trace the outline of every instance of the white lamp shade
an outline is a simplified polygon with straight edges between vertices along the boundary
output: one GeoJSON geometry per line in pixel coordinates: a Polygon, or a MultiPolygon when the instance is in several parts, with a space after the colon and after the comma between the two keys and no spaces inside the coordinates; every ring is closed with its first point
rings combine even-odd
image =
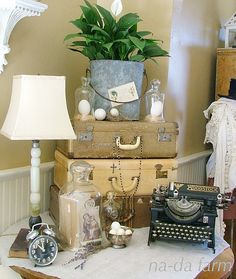
{"type": "Polygon", "coordinates": [[[18,75],[13,77],[12,95],[10,104],[6,118],[1,131],[2,134],[12,140],[31,140],[54,139],[75,139],[76,137],[71,124],[66,104],[65,87],[65,76],[52,76],[30,75],[18,75]]]}

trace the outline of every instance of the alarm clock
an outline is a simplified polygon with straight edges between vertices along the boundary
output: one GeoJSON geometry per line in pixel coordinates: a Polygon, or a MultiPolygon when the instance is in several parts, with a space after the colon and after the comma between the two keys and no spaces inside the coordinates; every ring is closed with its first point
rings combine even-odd
{"type": "Polygon", "coordinates": [[[26,239],[29,243],[28,252],[29,258],[35,265],[36,266],[47,266],[51,264],[55,259],[57,255],[58,251],[58,247],[57,243],[55,239],[55,234],[51,228],[49,228],[48,224],[44,223],[39,223],[34,225],[33,224],[31,231],[27,234],[26,239]],[[36,229],[40,226],[40,230],[36,229]]]}

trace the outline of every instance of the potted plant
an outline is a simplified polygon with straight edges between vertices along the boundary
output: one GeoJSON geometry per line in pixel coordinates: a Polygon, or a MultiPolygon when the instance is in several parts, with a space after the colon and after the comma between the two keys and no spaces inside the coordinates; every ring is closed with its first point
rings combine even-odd
{"type": "MultiPolygon", "coordinates": [[[[104,8],[98,5],[93,5],[85,0],[85,5],[81,7],[82,15],[77,19],[70,22],[80,30],[76,33],[67,35],[64,40],[69,42],[68,47],[70,50],[78,52],[87,57],[90,61],[91,79],[91,83],[97,93],[109,99],[107,90],[114,87],[134,81],[139,97],[141,94],[142,82],[144,70],[144,66],[143,62],[148,59],[156,62],[155,58],[158,57],[168,56],[168,52],[161,47],[161,41],[153,38],[148,38],[152,33],[148,31],[138,31],[138,24],[141,20],[139,16],[135,13],[129,13],[124,15],[118,19],[114,18],[110,12],[104,8]]],[[[137,120],[139,116],[139,101],[123,104],[120,111],[124,118],[131,120],[137,120]]],[[[111,102],[100,97],[97,98],[95,107],[101,107],[108,111],[111,106],[111,102]]]]}

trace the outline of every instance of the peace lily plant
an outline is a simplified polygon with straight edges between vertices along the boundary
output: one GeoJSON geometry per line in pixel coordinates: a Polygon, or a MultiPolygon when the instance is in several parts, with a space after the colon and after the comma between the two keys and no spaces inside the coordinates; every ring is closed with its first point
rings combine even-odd
{"type": "Polygon", "coordinates": [[[149,58],[155,62],[157,61],[153,58],[168,56],[168,52],[161,47],[162,41],[152,38],[146,38],[153,34],[148,31],[138,31],[138,24],[142,19],[135,13],[129,13],[124,15],[118,19],[111,14],[108,10],[98,5],[92,5],[86,0],[85,1],[85,5],[80,6],[82,12],[81,17],[70,22],[79,29],[77,33],[67,35],[64,40],[69,42],[68,47],[70,50],[79,52],[83,55],[89,58],[89,60],[113,60],[130,61],[143,62],[149,58]]]}

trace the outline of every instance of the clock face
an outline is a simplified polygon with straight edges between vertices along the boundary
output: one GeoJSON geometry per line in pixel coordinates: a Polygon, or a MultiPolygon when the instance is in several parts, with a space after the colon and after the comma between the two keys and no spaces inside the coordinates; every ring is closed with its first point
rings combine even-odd
{"type": "Polygon", "coordinates": [[[58,249],[57,243],[56,242],[51,236],[45,235],[41,235],[37,237],[30,243],[28,253],[29,253],[29,257],[36,265],[41,266],[46,266],[52,263],[55,259],[57,255],[58,249]]]}

